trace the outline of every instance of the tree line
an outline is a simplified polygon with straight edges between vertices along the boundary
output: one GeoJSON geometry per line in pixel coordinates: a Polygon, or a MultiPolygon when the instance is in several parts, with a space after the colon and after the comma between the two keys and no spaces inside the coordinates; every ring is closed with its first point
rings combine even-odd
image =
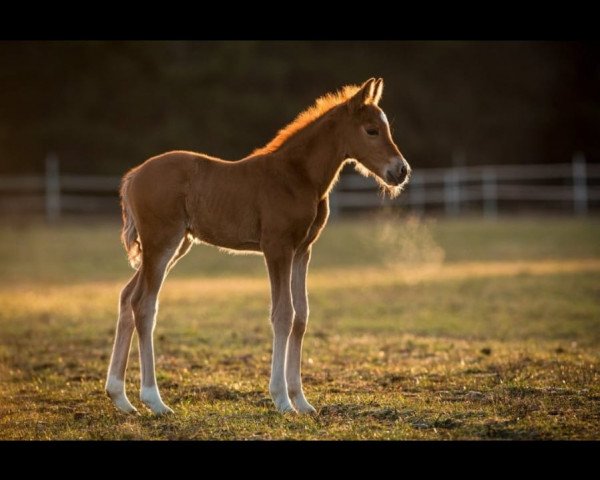
{"type": "Polygon", "coordinates": [[[240,158],[264,143],[320,95],[349,83],[359,83],[374,75],[386,79],[382,106],[388,114],[397,144],[414,167],[449,165],[458,158],[469,164],[558,162],[569,161],[574,151],[583,151],[591,162],[600,160],[600,88],[600,49],[598,45],[573,42],[454,42],[190,41],[98,41],[4,42],[0,42],[0,173],[41,172],[46,154],[52,150],[61,158],[61,167],[67,172],[117,174],[155,154],[174,149],[195,150],[230,159],[240,158]]]}

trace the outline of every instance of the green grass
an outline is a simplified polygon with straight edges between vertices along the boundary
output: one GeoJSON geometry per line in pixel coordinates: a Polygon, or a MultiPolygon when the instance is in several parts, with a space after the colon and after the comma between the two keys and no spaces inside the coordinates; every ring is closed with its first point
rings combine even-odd
{"type": "Polygon", "coordinates": [[[269,291],[262,258],[255,256],[231,256],[197,245],[168,278],[163,291],[156,335],[157,372],[163,398],[177,415],[157,419],[140,406],[136,393],[139,385],[137,349],[132,352],[128,378],[129,396],[143,414],[131,417],[118,413],[103,393],[103,383],[113,339],[118,293],[132,272],[118,242],[119,226],[116,222],[64,223],[49,228],[40,222],[0,225],[0,439],[21,439],[600,439],[600,222],[564,219],[505,219],[492,223],[471,219],[425,223],[382,216],[371,220],[331,223],[315,247],[309,280],[311,315],[303,365],[306,394],[318,411],[317,416],[279,415],[267,395],[271,339],[268,317],[269,291]]]}

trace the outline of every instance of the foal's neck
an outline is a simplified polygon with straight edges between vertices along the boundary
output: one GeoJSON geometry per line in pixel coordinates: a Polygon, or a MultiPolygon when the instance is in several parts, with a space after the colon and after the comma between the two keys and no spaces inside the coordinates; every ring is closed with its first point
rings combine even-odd
{"type": "Polygon", "coordinates": [[[337,180],[340,171],[345,161],[345,154],[338,132],[339,126],[334,116],[326,115],[308,126],[303,130],[299,132],[277,151],[278,161],[286,163],[299,172],[315,191],[320,199],[328,195],[331,189],[337,180]]]}

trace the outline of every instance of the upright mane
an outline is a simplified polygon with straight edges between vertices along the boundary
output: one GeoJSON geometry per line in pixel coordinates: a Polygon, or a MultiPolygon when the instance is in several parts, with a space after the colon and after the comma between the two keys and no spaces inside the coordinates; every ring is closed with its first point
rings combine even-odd
{"type": "Polygon", "coordinates": [[[251,156],[268,154],[277,150],[289,139],[308,125],[312,123],[332,109],[350,99],[362,87],[355,85],[347,85],[335,92],[326,94],[317,99],[313,105],[299,114],[292,122],[280,130],[274,138],[264,146],[256,149],[252,152],[251,156]]]}

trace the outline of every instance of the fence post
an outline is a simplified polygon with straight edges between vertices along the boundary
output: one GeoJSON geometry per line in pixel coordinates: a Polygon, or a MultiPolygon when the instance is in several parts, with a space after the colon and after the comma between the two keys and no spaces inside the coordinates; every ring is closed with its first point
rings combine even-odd
{"type": "Polygon", "coordinates": [[[460,203],[459,168],[454,167],[447,169],[444,175],[444,188],[445,210],[447,215],[452,216],[458,215],[460,211],[460,203]]]}
{"type": "Polygon", "coordinates": [[[482,170],[482,183],[483,205],[484,218],[491,219],[496,219],[498,214],[497,203],[497,191],[496,174],[494,169],[490,167],[487,167],[482,170]]]}
{"type": "Polygon", "coordinates": [[[424,213],[425,197],[425,186],[422,177],[418,174],[413,174],[413,175],[409,184],[409,196],[410,202],[415,213],[420,216],[424,213]]]}
{"type": "Polygon", "coordinates": [[[45,163],[45,201],[46,217],[49,222],[55,222],[60,216],[61,205],[60,198],[60,185],[59,160],[55,153],[49,153],[46,158],[45,163]]]}
{"type": "Polygon", "coordinates": [[[585,215],[588,211],[588,198],[587,181],[586,162],[583,153],[579,152],[574,155],[572,162],[573,188],[573,192],[574,210],[577,215],[585,215]]]}

